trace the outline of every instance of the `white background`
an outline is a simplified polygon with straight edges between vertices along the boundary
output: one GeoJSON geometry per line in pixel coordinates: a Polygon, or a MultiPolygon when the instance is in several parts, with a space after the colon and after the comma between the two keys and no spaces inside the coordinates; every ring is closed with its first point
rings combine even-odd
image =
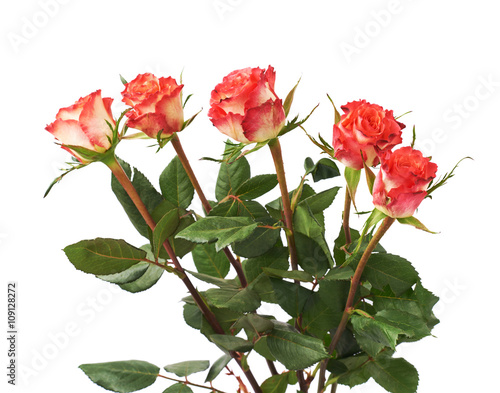
{"type": "MultiPolygon", "coordinates": [[[[498,312],[496,302],[499,269],[498,244],[498,167],[500,84],[500,65],[498,11],[491,0],[461,1],[454,0],[274,1],[255,0],[127,1],[28,0],[2,3],[0,14],[2,34],[1,45],[0,241],[2,296],[5,300],[7,280],[18,282],[18,358],[21,367],[14,392],[102,392],[78,368],[78,364],[139,358],[161,366],[183,360],[218,358],[219,352],[182,321],[180,299],[186,292],[174,278],[165,276],[150,290],[134,296],[74,269],[61,251],[66,245],[97,237],[122,238],[139,246],[145,242],[132,228],[109,187],[110,176],[105,166],[98,163],[70,175],[43,200],[45,189],[69,157],[44,129],[59,109],[96,90],[115,99],[115,116],[122,110],[120,74],[130,80],[143,71],[177,78],[183,69],[184,93],[195,93],[187,106],[186,117],[204,108],[194,124],[182,133],[181,140],[208,195],[212,195],[218,166],[197,159],[220,154],[223,138],[206,117],[210,91],[230,71],[248,66],[275,67],[277,74],[276,92],[283,98],[298,79],[302,78],[291,113],[305,115],[319,102],[320,106],[305,126],[311,134],[331,138],[333,112],[325,93],[329,93],[338,105],[363,98],[393,110],[397,115],[412,111],[401,120],[406,123],[405,144],[411,142],[411,128],[416,125],[419,147],[438,164],[441,176],[465,155],[475,158],[461,164],[455,177],[420,208],[416,216],[439,235],[432,235],[397,225],[384,238],[384,247],[411,260],[420,274],[424,285],[442,298],[435,310],[441,321],[431,338],[400,348],[398,353],[416,366],[420,374],[419,393],[449,392],[496,392],[498,342],[497,337],[498,312]]],[[[144,142],[123,142],[117,153],[140,169],[156,184],[159,174],[174,155],[170,145],[158,154],[144,142]]],[[[299,130],[282,138],[288,182],[294,188],[302,173],[303,160],[308,154],[318,160],[319,153],[299,130]]],[[[269,151],[265,148],[249,157],[255,174],[273,172],[269,151]]],[[[330,241],[338,234],[343,198],[338,196],[329,213],[330,241]]],[[[1,337],[2,392],[6,387],[7,341],[1,337]]],[[[226,378],[214,386],[229,392],[237,391],[234,378],[226,378]]],[[[373,381],[352,392],[384,392],[373,381]]],[[[268,376],[266,368],[259,368],[257,358],[250,358],[260,381],[268,376]]],[[[162,392],[169,384],[163,379],[145,391],[162,392]]],[[[371,210],[369,198],[360,198],[361,210],[371,210]]],[[[6,321],[6,299],[0,311],[6,321]]],[[[269,305],[264,312],[277,310],[269,305]]],[[[182,264],[192,265],[186,257],[182,264]]]]}

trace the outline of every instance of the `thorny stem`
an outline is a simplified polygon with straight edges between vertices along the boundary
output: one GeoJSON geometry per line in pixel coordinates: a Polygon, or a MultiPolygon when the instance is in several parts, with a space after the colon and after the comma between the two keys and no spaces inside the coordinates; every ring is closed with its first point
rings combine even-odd
{"type": "MultiPolygon", "coordinates": [[[[204,194],[191,166],[182,146],[178,135],[174,133],[171,141],[179,159],[185,170],[199,198],[207,215],[211,210],[211,206],[204,194]]],[[[248,284],[240,261],[236,259],[228,247],[224,247],[224,252],[226,256],[235,270],[240,281],[242,287],[247,287],[248,284]]]]}
{"type": "MultiPolygon", "coordinates": [[[[383,236],[396,219],[390,217],[386,217],[373,237],[370,241],[361,258],[354,274],[351,279],[351,283],[345,308],[339,325],[336,330],[329,347],[329,355],[332,355],[347,325],[353,305],[356,292],[358,288],[361,276],[371,254],[383,236]]],[[[318,393],[323,393],[324,391],[326,368],[328,362],[328,358],[321,362],[320,372],[318,384],[318,393]]]]}
{"type": "MultiPolygon", "coordinates": [[[[225,334],[214,313],[209,308],[186,274],[175,254],[168,239],[162,244],[179,274],[181,279],[187,288],[196,304],[201,311],[207,321],[217,334],[225,334]]],[[[111,159],[102,162],[110,168],[116,178],[122,186],[152,231],[157,227],[155,223],[132,183],[115,157],[111,159]]],[[[262,393],[261,389],[250,370],[245,371],[236,352],[231,352],[231,356],[236,360],[244,372],[253,388],[256,393],[262,393]]]]}

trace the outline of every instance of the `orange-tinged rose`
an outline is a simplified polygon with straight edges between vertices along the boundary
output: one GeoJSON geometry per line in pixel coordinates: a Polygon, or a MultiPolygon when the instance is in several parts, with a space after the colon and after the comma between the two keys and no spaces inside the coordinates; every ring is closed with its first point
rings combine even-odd
{"type": "Polygon", "coordinates": [[[173,133],[181,131],[184,121],[184,117],[181,99],[181,91],[184,85],[178,85],[174,79],[170,77],[166,78],[162,77],[158,78],[151,73],[139,74],[133,81],[125,84],[125,89],[122,93],[123,99],[121,100],[134,109],[126,113],[129,120],[128,119],[127,124],[130,128],[134,128],[143,132],[151,138],[157,138],[158,133],[161,131],[161,138],[170,137],[173,133]]]}
{"type": "Polygon", "coordinates": [[[275,71],[270,65],[266,71],[260,68],[247,68],[234,71],[223,78],[223,82],[217,85],[211,94],[209,116],[213,124],[219,131],[240,142],[246,143],[261,142],[277,137],[285,122],[285,115],[281,100],[274,91],[275,77],[275,71]]]}
{"type": "Polygon", "coordinates": [[[363,168],[363,159],[367,166],[376,166],[380,163],[379,155],[384,152],[390,150],[396,145],[402,142],[401,131],[406,126],[395,120],[392,111],[385,110],[380,106],[363,100],[351,102],[341,107],[344,112],[339,123],[333,126],[333,145],[335,153],[335,157],[345,165],[356,170],[363,168]]]}
{"type": "Polygon", "coordinates": [[[429,184],[436,175],[437,167],[435,163],[430,162],[430,158],[423,157],[421,152],[410,147],[403,147],[393,152],[386,152],[381,157],[381,167],[373,186],[373,202],[377,209],[389,216],[395,218],[403,218],[412,216],[427,194],[427,189],[429,184]]]}
{"type": "Polygon", "coordinates": [[[115,122],[112,115],[111,106],[113,99],[109,98],[101,98],[101,89],[97,91],[79,99],[76,103],[69,107],[60,109],[56,116],[56,121],[47,126],[46,130],[62,143],[62,147],[73,155],[82,163],[88,163],[89,161],[67,146],[82,147],[89,150],[102,153],[110,148],[113,133],[108,123],[114,126],[115,122]]]}

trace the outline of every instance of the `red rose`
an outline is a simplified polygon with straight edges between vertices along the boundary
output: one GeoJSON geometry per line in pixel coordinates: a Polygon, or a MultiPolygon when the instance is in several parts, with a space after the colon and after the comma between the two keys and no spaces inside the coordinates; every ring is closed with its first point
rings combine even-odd
{"type": "Polygon", "coordinates": [[[81,98],[73,105],[69,107],[60,109],[56,116],[56,121],[44,128],[63,144],[62,148],[68,151],[84,164],[90,162],[65,145],[82,147],[94,151],[102,153],[109,149],[111,145],[110,141],[113,137],[113,133],[107,122],[113,126],[115,122],[112,116],[111,108],[112,98],[101,98],[101,89],[87,96],[81,98]]]}
{"type": "Polygon", "coordinates": [[[285,123],[285,113],[281,101],[274,91],[275,71],[270,65],[266,71],[259,68],[247,68],[235,71],[223,78],[223,82],[217,85],[211,94],[209,116],[213,124],[219,131],[240,142],[247,143],[262,142],[276,137],[285,123]]]}
{"type": "Polygon", "coordinates": [[[335,152],[335,157],[345,165],[351,168],[358,170],[363,168],[363,159],[368,166],[376,166],[380,162],[379,158],[379,154],[389,150],[396,145],[402,142],[401,131],[406,126],[395,120],[392,111],[385,110],[379,105],[368,103],[364,100],[351,102],[341,107],[344,112],[339,123],[333,126],[333,145],[335,152]]]}
{"type": "Polygon", "coordinates": [[[430,162],[430,158],[425,158],[420,151],[412,149],[411,147],[403,147],[393,152],[386,152],[381,156],[382,164],[373,186],[373,202],[377,209],[389,216],[395,218],[402,218],[412,216],[427,194],[427,189],[430,182],[436,176],[437,164],[430,162]]]}
{"type": "Polygon", "coordinates": [[[123,97],[122,101],[133,107],[133,110],[127,113],[128,120],[127,125],[132,128],[138,129],[152,138],[157,138],[157,134],[162,130],[161,137],[167,137],[181,130],[184,122],[182,102],[181,101],[181,91],[184,85],[177,85],[176,81],[171,77],[165,78],[158,78],[150,73],[138,75],[134,80],[126,84],[125,90],[121,93],[123,97]]]}

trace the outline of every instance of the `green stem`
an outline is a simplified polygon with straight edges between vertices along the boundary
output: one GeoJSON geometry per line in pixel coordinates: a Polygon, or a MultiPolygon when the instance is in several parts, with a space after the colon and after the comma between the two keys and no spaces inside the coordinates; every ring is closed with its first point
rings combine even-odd
{"type": "Polygon", "coordinates": [[[286,233],[290,254],[291,265],[293,270],[298,270],[297,254],[293,229],[293,219],[289,195],[287,187],[282,155],[281,147],[278,139],[276,138],[269,142],[269,145],[275,166],[281,193],[286,229],[286,233]]]}
{"type": "MultiPolygon", "coordinates": [[[[215,315],[210,309],[192,283],[180,264],[168,239],[163,244],[165,249],[176,269],[181,273],[180,277],[190,293],[194,301],[213,330],[218,334],[225,334],[215,315]]],[[[133,185],[121,166],[114,156],[102,162],[107,165],[129,196],[152,231],[154,231],[156,224],[147,209],[133,185]]],[[[237,353],[231,351],[231,356],[236,360],[244,372],[253,388],[256,393],[262,393],[261,389],[250,370],[245,370],[242,366],[241,362],[237,353]]]]}
{"type": "Polygon", "coordinates": [[[352,242],[350,228],[349,223],[350,213],[351,203],[351,199],[350,194],[348,188],[346,188],[345,202],[344,206],[343,219],[343,228],[345,236],[346,241],[346,245],[348,245],[352,242]]]}
{"type": "MultiPolygon", "coordinates": [[[[175,133],[172,138],[171,141],[179,159],[185,170],[199,198],[207,215],[211,210],[211,206],[204,194],[185,153],[177,133],[175,133]]],[[[242,266],[240,261],[236,259],[228,247],[224,247],[224,253],[235,270],[240,281],[242,287],[247,287],[248,285],[242,266]]]]}
{"type": "MultiPolygon", "coordinates": [[[[361,279],[362,274],[371,254],[383,236],[394,222],[396,220],[390,217],[386,217],[373,237],[370,241],[359,262],[353,277],[351,279],[351,283],[345,308],[339,325],[336,330],[329,347],[329,355],[332,355],[347,325],[354,301],[355,296],[361,279]]],[[[326,368],[328,362],[328,358],[321,362],[318,386],[318,393],[323,393],[324,391],[326,368]]]]}

